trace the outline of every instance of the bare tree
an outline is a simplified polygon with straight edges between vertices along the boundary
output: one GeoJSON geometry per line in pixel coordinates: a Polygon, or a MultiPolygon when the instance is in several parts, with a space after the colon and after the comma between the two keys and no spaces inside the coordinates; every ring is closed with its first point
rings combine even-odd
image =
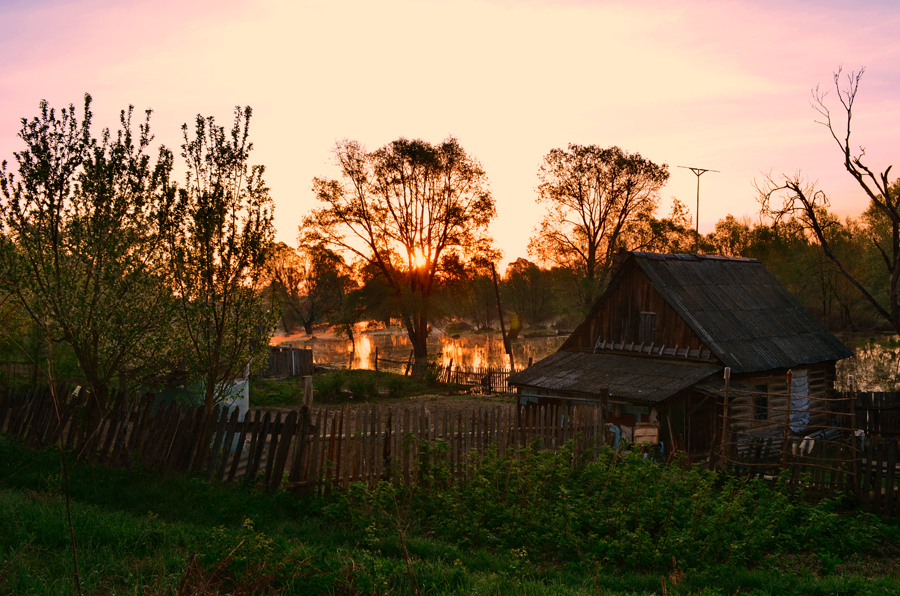
{"type": "Polygon", "coordinates": [[[585,146],[570,144],[567,150],[554,149],[546,156],[539,172],[538,202],[548,203],[548,211],[528,245],[528,252],[542,261],[572,270],[579,281],[578,291],[584,308],[590,308],[597,297],[614,254],[620,247],[626,227],[640,217],[652,215],[658,204],[658,192],[668,179],[668,165],[657,165],[636,153],[630,154],[617,147],[601,148],[595,145],[585,146]]]}
{"type": "Polygon", "coordinates": [[[880,174],[865,164],[866,151],[862,146],[857,153],[852,150],[850,139],[854,105],[864,68],[842,77],[842,70],[838,69],[834,76],[834,84],[844,117],[842,122],[837,122],[826,102],[827,93],[818,86],[812,91],[813,106],[822,118],[816,121],[826,127],[843,155],[845,168],[870,200],[872,208],[882,215],[890,228],[884,242],[874,242],[890,279],[886,305],[855,276],[834,249],[829,227],[835,220],[826,216],[830,202],[825,192],[803,178],[800,174],[784,175],[777,179],[770,175],[761,183],[756,184],[763,214],[772,217],[776,222],[792,218],[797,218],[820,245],[824,254],[831,260],[841,273],[863,296],[895,331],[900,332],[900,304],[898,300],[898,283],[900,279],[900,186],[889,182],[890,165],[880,174]]]}

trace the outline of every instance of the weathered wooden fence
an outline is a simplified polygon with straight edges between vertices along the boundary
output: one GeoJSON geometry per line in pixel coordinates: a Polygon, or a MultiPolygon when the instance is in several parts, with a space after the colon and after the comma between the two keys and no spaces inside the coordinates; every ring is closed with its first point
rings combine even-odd
{"type": "Polygon", "coordinates": [[[371,484],[382,480],[415,481],[425,452],[432,463],[436,458],[446,461],[454,472],[465,475],[470,456],[494,448],[504,451],[511,447],[537,444],[540,449],[556,449],[572,439],[581,453],[601,444],[604,436],[600,409],[588,407],[525,409],[503,406],[454,411],[448,409],[432,411],[425,407],[366,406],[275,411],[251,410],[242,420],[236,411],[214,409],[209,416],[204,409],[171,402],[157,403],[151,396],[141,400],[113,399],[104,411],[82,396],[66,396],[55,403],[50,391],[43,388],[0,398],[0,432],[37,449],[60,442],[78,458],[95,460],[112,466],[136,466],[180,473],[199,473],[209,481],[228,482],[240,477],[250,477],[268,489],[320,490],[360,481],[371,484]],[[424,449],[426,443],[435,447],[424,449]]]}
{"type": "Polygon", "coordinates": [[[306,349],[270,346],[267,369],[259,373],[261,377],[287,377],[308,376],[314,373],[313,353],[312,349],[306,349]]]}
{"type": "MultiPolygon", "coordinates": [[[[472,388],[477,394],[511,394],[516,392],[515,388],[509,385],[508,378],[512,372],[510,368],[488,367],[470,367],[454,366],[452,359],[448,365],[429,365],[426,373],[438,381],[444,383],[450,383],[472,388]]],[[[408,360],[403,361],[387,359],[379,356],[376,348],[374,359],[374,371],[388,371],[408,375],[414,372],[414,365],[412,352],[408,360]]],[[[524,367],[517,367],[517,371],[524,367]]]]}
{"type": "MultiPolygon", "coordinates": [[[[721,413],[716,429],[716,450],[710,461],[713,465],[728,468],[740,474],[747,474],[774,479],[783,475],[791,486],[802,489],[812,498],[830,496],[840,492],[856,496],[867,510],[885,516],[900,516],[900,472],[897,436],[885,436],[877,432],[871,417],[860,416],[860,402],[856,394],[835,393],[830,397],[811,397],[805,411],[811,423],[802,426],[792,423],[790,404],[785,408],[770,407],[765,419],[758,419],[752,414],[735,412],[726,401],[718,403],[721,413]]],[[[871,412],[874,408],[866,410],[865,401],[862,412],[871,412]]],[[[782,403],[791,404],[789,398],[782,403]]]]}
{"type": "Polygon", "coordinates": [[[855,416],[855,422],[858,428],[863,430],[870,435],[875,434],[883,436],[889,436],[900,437],[900,392],[855,392],[842,394],[850,397],[854,400],[855,416]]]}

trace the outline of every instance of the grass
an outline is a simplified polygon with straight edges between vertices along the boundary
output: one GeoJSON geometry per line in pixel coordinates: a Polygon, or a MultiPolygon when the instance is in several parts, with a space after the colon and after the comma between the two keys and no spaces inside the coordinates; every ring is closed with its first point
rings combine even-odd
{"type": "MultiPolygon", "coordinates": [[[[359,484],[319,499],[282,492],[267,496],[246,482],[224,487],[182,476],[162,476],[138,469],[111,470],[81,462],[71,465],[71,489],[82,582],[87,594],[522,594],[545,595],[756,594],[897,594],[899,527],[847,508],[838,499],[813,506],[792,494],[675,465],[661,466],[631,454],[604,453],[596,464],[586,464],[570,451],[534,453],[523,461],[492,454],[473,466],[467,481],[452,482],[437,453],[425,451],[429,469],[422,484],[406,487],[385,483],[373,490],[359,484]]],[[[0,594],[72,594],[71,560],[56,452],[35,453],[0,437],[0,594]]]]}
{"type": "MultiPolygon", "coordinates": [[[[458,394],[463,388],[459,386],[439,383],[433,378],[417,378],[386,372],[360,369],[362,370],[335,370],[317,374],[313,378],[315,403],[336,404],[387,402],[424,394],[438,394],[449,395],[458,394]]],[[[254,378],[250,385],[250,403],[255,407],[296,407],[302,404],[303,394],[303,379],[295,377],[284,379],[268,379],[254,378]]]]}

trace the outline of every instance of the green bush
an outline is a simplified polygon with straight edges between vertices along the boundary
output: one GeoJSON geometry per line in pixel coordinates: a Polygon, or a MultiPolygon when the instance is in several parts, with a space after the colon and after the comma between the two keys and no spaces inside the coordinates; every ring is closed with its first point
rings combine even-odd
{"type": "Polygon", "coordinates": [[[602,451],[596,461],[588,461],[570,445],[557,451],[527,450],[515,458],[492,452],[472,459],[464,476],[452,474],[439,448],[424,451],[429,462],[418,485],[381,484],[372,489],[358,487],[342,513],[368,524],[383,514],[382,525],[397,514],[410,518],[424,533],[439,536],[461,547],[511,551],[522,548],[544,560],[577,561],[582,565],[597,565],[636,570],[670,570],[673,559],[683,568],[714,568],[720,566],[756,566],[769,557],[810,551],[823,568],[832,568],[855,553],[876,552],[887,540],[897,552],[900,531],[863,512],[840,510],[838,499],[812,504],[780,485],[717,474],[682,464],[664,464],[643,459],[639,451],[602,451]]]}
{"type": "Polygon", "coordinates": [[[313,380],[314,386],[314,399],[323,402],[336,401],[340,399],[343,393],[343,387],[345,383],[344,371],[330,371],[326,373],[314,376],[313,380]]]}
{"type": "Polygon", "coordinates": [[[358,373],[349,376],[348,385],[348,390],[353,398],[364,400],[378,395],[378,391],[375,377],[371,374],[362,374],[370,371],[358,371],[358,373]]]}

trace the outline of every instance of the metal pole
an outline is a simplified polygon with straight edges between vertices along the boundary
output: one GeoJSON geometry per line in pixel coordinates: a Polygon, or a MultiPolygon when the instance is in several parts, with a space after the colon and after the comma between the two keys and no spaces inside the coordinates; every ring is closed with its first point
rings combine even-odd
{"type": "Polygon", "coordinates": [[[697,176],[696,209],[696,217],[695,228],[696,234],[695,251],[699,251],[699,204],[700,176],[707,172],[714,172],[718,173],[719,171],[715,170],[686,166],[677,166],[682,168],[689,169],[697,176]]]}

